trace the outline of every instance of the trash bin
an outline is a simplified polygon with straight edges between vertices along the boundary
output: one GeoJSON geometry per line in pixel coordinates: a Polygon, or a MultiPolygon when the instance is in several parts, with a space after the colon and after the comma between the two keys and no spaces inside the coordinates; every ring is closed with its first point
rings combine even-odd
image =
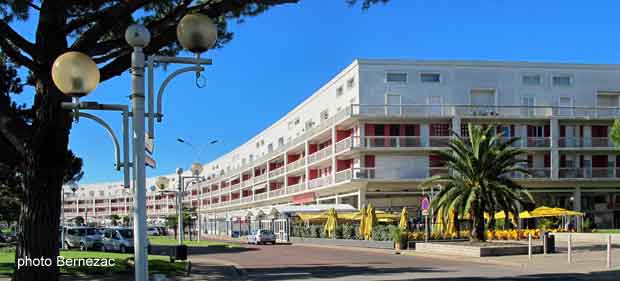
{"type": "Polygon", "coordinates": [[[554,253],[555,251],[555,237],[549,233],[545,233],[544,236],[544,241],[543,241],[545,244],[547,249],[547,253],[554,253]]]}

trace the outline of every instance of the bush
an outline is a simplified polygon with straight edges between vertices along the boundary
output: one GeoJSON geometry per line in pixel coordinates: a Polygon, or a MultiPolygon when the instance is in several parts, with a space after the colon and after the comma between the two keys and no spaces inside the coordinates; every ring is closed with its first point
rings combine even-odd
{"type": "Polygon", "coordinates": [[[342,239],[356,239],[356,228],[358,228],[358,225],[350,223],[344,223],[346,224],[342,224],[342,239]]]}
{"type": "Polygon", "coordinates": [[[591,219],[585,219],[583,222],[582,227],[584,232],[592,232],[592,229],[593,223],[591,219]]]}

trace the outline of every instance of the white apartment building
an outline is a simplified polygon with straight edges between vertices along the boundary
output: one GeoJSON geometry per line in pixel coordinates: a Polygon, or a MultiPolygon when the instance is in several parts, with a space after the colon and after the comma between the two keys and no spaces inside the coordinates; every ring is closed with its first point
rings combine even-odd
{"type": "MultiPolygon", "coordinates": [[[[371,202],[379,209],[398,210],[405,206],[416,212],[423,192],[418,185],[430,176],[447,172],[434,152],[446,148],[452,129],[464,136],[468,124],[501,125],[501,134],[522,138],[518,145],[527,152],[529,176],[517,175],[518,181],[533,193],[539,205],[552,205],[586,212],[599,228],[620,227],[620,151],[615,149],[609,137],[612,120],[620,116],[620,65],[467,61],[365,60],[355,60],[302,103],[272,125],[239,147],[204,166],[205,181],[190,185],[183,202],[198,209],[202,232],[213,234],[230,234],[244,229],[249,222],[267,223],[278,230],[284,228],[280,212],[288,208],[318,204],[359,207],[371,202]]],[[[114,213],[125,215],[131,212],[131,196],[119,183],[83,186],[80,191],[65,198],[64,210],[67,218],[88,213],[93,219],[102,219],[114,213]]],[[[148,214],[151,219],[175,213],[174,196],[148,191],[148,214]]],[[[175,175],[169,175],[175,187],[175,175]]]]}

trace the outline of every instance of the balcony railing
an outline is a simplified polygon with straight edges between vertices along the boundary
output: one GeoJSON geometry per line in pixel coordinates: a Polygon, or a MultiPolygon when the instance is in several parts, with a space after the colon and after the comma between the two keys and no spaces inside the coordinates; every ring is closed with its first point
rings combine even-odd
{"type": "Polygon", "coordinates": [[[252,184],[252,180],[251,178],[246,180],[245,180],[241,182],[241,187],[243,188],[251,186],[253,183],[252,184]]]}
{"type": "Polygon", "coordinates": [[[608,137],[591,137],[587,138],[583,137],[563,137],[558,139],[558,146],[561,147],[613,147],[613,144],[608,137]]]}
{"type": "Polygon", "coordinates": [[[249,202],[253,201],[252,200],[252,196],[251,195],[249,196],[242,197],[240,202],[244,203],[249,202]]]}
{"type": "Polygon", "coordinates": [[[294,185],[291,185],[286,188],[288,194],[296,193],[301,191],[304,190],[305,184],[302,182],[298,183],[294,185]]]}
{"type": "Polygon", "coordinates": [[[332,146],[330,145],[331,146],[327,146],[316,152],[308,156],[308,161],[309,163],[313,163],[317,161],[321,160],[331,155],[332,153],[331,148],[332,150],[332,146]]]}
{"type": "Polygon", "coordinates": [[[304,166],[305,162],[304,158],[300,158],[296,160],[295,161],[288,164],[287,165],[287,171],[292,171],[300,167],[304,166]]]}
{"type": "Polygon", "coordinates": [[[279,196],[284,194],[284,188],[280,188],[278,189],[269,191],[269,197],[271,197],[271,198],[279,196]]]}
{"type": "Polygon", "coordinates": [[[521,118],[548,118],[552,116],[565,117],[592,118],[611,118],[620,115],[620,108],[616,107],[567,107],[545,106],[521,106],[517,105],[513,106],[507,105],[502,106],[488,105],[432,105],[422,104],[400,105],[361,105],[357,104],[352,106],[351,111],[353,116],[384,117],[451,117],[457,115],[465,117],[498,117],[521,118]]]}
{"type": "Polygon", "coordinates": [[[527,143],[526,141],[527,147],[550,147],[550,137],[527,137],[527,143]]]}
{"type": "Polygon", "coordinates": [[[432,147],[447,147],[450,142],[451,137],[449,136],[429,136],[429,146],[432,147]]]}
{"type": "Polygon", "coordinates": [[[559,177],[562,178],[611,178],[620,177],[620,169],[613,167],[606,168],[559,168],[559,177]]]}
{"type": "Polygon", "coordinates": [[[528,172],[530,174],[514,173],[510,177],[517,178],[525,179],[530,178],[550,178],[551,174],[551,169],[549,168],[525,168],[528,172]]]}
{"type": "Polygon", "coordinates": [[[267,199],[268,193],[266,192],[262,192],[264,193],[256,194],[255,193],[254,199],[255,197],[255,201],[257,201],[267,199]]]}
{"type": "Polygon", "coordinates": [[[332,183],[332,178],[329,174],[328,176],[325,176],[318,178],[310,180],[308,184],[309,184],[307,188],[312,189],[321,187],[326,186],[332,183]]]}
{"type": "Polygon", "coordinates": [[[235,190],[239,189],[241,185],[240,183],[235,183],[237,184],[234,184],[230,186],[231,190],[235,190]]]}
{"type": "Polygon", "coordinates": [[[429,167],[428,169],[428,173],[429,177],[438,176],[444,176],[448,175],[448,168],[440,167],[429,167]]]}
{"type": "Polygon", "coordinates": [[[221,194],[222,193],[226,193],[230,191],[231,189],[231,187],[229,186],[225,187],[224,187],[220,189],[221,194]]]}
{"type": "Polygon", "coordinates": [[[352,179],[353,170],[351,169],[347,169],[335,173],[335,182],[338,183],[350,180],[352,179]]]}
{"type": "Polygon", "coordinates": [[[276,177],[283,174],[284,172],[284,166],[281,167],[269,172],[269,177],[276,177]]]}
{"type": "Polygon", "coordinates": [[[255,184],[258,183],[265,181],[267,178],[267,173],[265,173],[254,177],[254,182],[255,184]]]}
{"type": "Polygon", "coordinates": [[[347,150],[351,148],[353,144],[353,137],[348,137],[346,138],[341,140],[336,143],[335,148],[335,152],[338,153],[347,150]]]}
{"type": "Polygon", "coordinates": [[[365,136],[359,143],[365,148],[403,148],[420,147],[422,146],[421,137],[417,136],[365,136]]]}
{"type": "Polygon", "coordinates": [[[238,199],[234,199],[229,201],[231,205],[233,204],[237,204],[242,202],[241,201],[239,197],[238,199]]]}

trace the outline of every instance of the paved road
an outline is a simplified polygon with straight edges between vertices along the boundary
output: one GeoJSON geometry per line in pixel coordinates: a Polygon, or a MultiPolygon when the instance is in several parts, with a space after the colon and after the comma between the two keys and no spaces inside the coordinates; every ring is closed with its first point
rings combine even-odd
{"type": "MultiPolygon", "coordinates": [[[[232,250],[223,249],[219,252],[191,257],[193,262],[197,263],[215,260],[233,265],[242,270],[248,280],[256,281],[267,280],[352,280],[356,281],[375,280],[505,280],[619,280],[620,271],[611,271],[602,273],[546,274],[540,269],[534,270],[520,267],[469,262],[465,259],[440,259],[428,257],[397,255],[383,251],[363,251],[347,249],[334,249],[321,247],[294,245],[266,245],[264,246],[246,246],[232,250]]],[[[220,277],[216,280],[225,280],[220,277]]]]}

